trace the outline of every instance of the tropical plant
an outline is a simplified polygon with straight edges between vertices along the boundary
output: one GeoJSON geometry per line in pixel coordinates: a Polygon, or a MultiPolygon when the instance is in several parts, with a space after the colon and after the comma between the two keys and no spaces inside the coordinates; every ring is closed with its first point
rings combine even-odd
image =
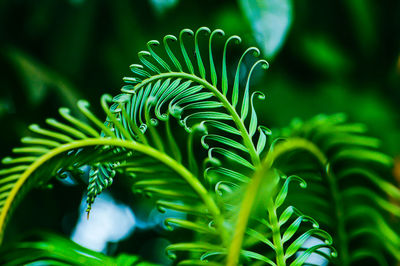
{"type": "MultiPolygon", "coordinates": [[[[327,262],[339,265],[347,265],[373,261],[382,265],[393,263],[400,260],[398,227],[400,191],[392,182],[390,171],[392,159],[376,150],[380,142],[365,135],[364,125],[346,123],[343,115],[319,116],[308,122],[294,121],[290,127],[273,131],[259,124],[254,102],[265,98],[261,91],[250,92],[250,82],[258,67],[269,68],[265,60],[255,60],[261,54],[256,47],[248,48],[238,59],[228,55],[228,50],[242,39],[233,35],[220,44],[225,32],[202,27],[195,31],[183,29],[178,36],[166,35],[161,46],[159,41],[148,41],[147,50],[138,53],[141,64],[130,65],[134,76],[124,78],[126,84],[118,96],[103,95],[101,105],[106,115],[106,123],[89,111],[89,102],[78,101],[79,116],[73,116],[68,108],[59,109],[64,122],[47,118],[48,130],[35,124],[29,127],[36,135],[23,138],[24,147],[14,149],[15,158],[7,157],[2,160],[6,166],[0,173],[0,230],[2,238],[11,215],[28,191],[46,184],[54,177],[62,178],[69,173],[75,176],[81,175],[83,166],[91,166],[87,191],[88,216],[96,196],[112,184],[114,178],[128,178],[134,181],[133,192],[154,197],[159,211],[172,210],[186,214],[183,218],[170,217],[164,221],[168,229],[188,230],[192,232],[183,242],[171,244],[165,252],[180,265],[264,265],[295,265],[312,264],[310,257],[321,256],[327,262]],[[215,53],[213,46],[222,45],[222,54],[215,53]]],[[[94,258],[104,264],[134,264],[139,258],[124,255],[123,259],[112,259],[77,246],[60,237],[40,233],[33,238],[6,248],[0,261],[10,265],[38,260],[58,264],[82,264],[94,258]]]]}

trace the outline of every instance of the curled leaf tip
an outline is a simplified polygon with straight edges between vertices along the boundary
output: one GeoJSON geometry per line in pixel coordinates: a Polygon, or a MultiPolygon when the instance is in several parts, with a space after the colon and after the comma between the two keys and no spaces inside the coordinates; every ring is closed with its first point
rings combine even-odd
{"type": "Polygon", "coordinates": [[[39,129],[39,125],[37,124],[31,124],[29,127],[30,130],[35,130],[39,129]]]}
{"type": "Polygon", "coordinates": [[[2,159],[2,163],[5,164],[6,164],[12,161],[12,158],[10,157],[6,157],[2,159]]]}
{"type": "Polygon", "coordinates": [[[148,47],[149,46],[152,45],[156,46],[160,44],[160,42],[156,40],[151,40],[147,42],[148,47]]]}
{"type": "Polygon", "coordinates": [[[113,98],[110,94],[103,94],[101,97],[101,101],[107,102],[111,102],[113,98]]]}
{"type": "Polygon", "coordinates": [[[63,107],[59,108],[59,113],[62,115],[69,115],[70,113],[70,109],[66,107],[63,107]]]}

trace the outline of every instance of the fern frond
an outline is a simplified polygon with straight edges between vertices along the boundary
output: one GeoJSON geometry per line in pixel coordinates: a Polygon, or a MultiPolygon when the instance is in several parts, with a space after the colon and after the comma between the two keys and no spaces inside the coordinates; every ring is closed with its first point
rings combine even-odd
{"type": "MultiPolygon", "coordinates": [[[[60,109],[61,113],[71,125],[58,122],[59,127],[53,130],[43,129],[35,125],[31,129],[37,134],[42,136],[40,142],[35,140],[35,146],[28,146],[13,150],[18,153],[28,154],[16,159],[6,158],[3,162],[11,166],[1,171],[1,206],[0,227],[3,234],[6,223],[12,211],[27,191],[39,185],[44,184],[58,173],[72,169],[77,169],[84,165],[110,165],[117,164],[116,169],[127,172],[133,169],[128,168],[137,162],[146,163],[141,165],[159,169],[160,175],[165,174],[171,180],[179,180],[182,185],[169,190],[161,185],[153,183],[143,184],[142,192],[156,194],[159,199],[170,200],[170,208],[176,200],[184,203],[187,210],[195,202],[200,202],[204,205],[202,209],[205,215],[211,216],[220,230],[219,233],[223,232],[220,211],[210,195],[197,178],[184,167],[166,154],[151,147],[135,141],[119,139],[112,129],[106,126],[88,110],[88,102],[79,102],[78,105],[83,114],[98,128],[94,127],[71,116],[67,109],[60,109]],[[88,133],[93,133],[94,137],[77,135],[72,132],[83,129],[88,133]],[[101,128],[103,137],[96,133],[101,128]],[[68,127],[68,131],[63,130],[68,127]],[[53,145],[49,148],[49,143],[53,145]]],[[[97,186],[93,186],[93,190],[104,189],[107,180],[101,175],[97,174],[97,186]]],[[[114,119],[114,124],[122,128],[118,121],[114,119]]],[[[133,173],[141,172],[136,169],[133,173]]],[[[100,167],[99,172],[104,170],[100,167]]]]}
{"type": "MultiPolygon", "coordinates": [[[[242,248],[247,251],[252,255],[246,259],[261,260],[271,265],[285,265],[291,260],[292,265],[302,265],[310,255],[322,248],[328,247],[332,253],[327,257],[335,257],[336,253],[332,245],[333,242],[331,237],[327,232],[320,229],[318,223],[311,217],[304,215],[293,206],[288,206],[278,215],[278,210],[284,203],[287,197],[288,187],[291,180],[296,180],[300,182],[301,187],[306,187],[306,182],[301,178],[297,176],[292,176],[286,177],[273,168],[279,157],[291,152],[299,149],[306,150],[315,155],[323,165],[326,160],[316,147],[306,140],[300,139],[288,139],[287,141],[272,147],[263,162],[262,167],[258,169],[247,187],[240,207],[233,238],[229,251],[227,265],[236,265],[239,261],[237,256],[242,248]],[[271,249],[274,260],[270,263],[263,259],[263,255],[247,249],[259,241],[271,249]],[[294,260],[292,256],[301,250],[304,244],[312,235],[321,238],[325,244],[314,246],[306,250],[294,260]],[[261,217],[261,224],[265,226],[254,226],[254,217],[258,217],[254,212],[254,206],[261,205],[255,201],[262,200],[268,218],[261,217]],[[311,229],[307,229],[302,223],[306,221],[311,221],[311,229]],[[257,240],[255,243],[245,238],[249,237],[257,240]],[[253,210],[252,215],[250,216],[252,208],[253,210]]],[[[263,252],[268,252],[267,250],[263,249],[263,252]]]]}
{"type": "MultiPolygon", "coordinates": [[[[204,148],[218,147],[224,151],[232,150],[239,154],[249,164],[255,166],[259,164],[259,155],[265,148],[265,135],[271,132],[258,124],[253,102],[255,98],[264,99],[264,95],[259,92],[250,93],[249,88],[252,73],[259,64],[266,69],[268,65],[265,60],[257,60],[246,74],[245,84],[240,84],[239,76],[243,75],[241,68],[245,56],[250,53],[259,56],[259,50],[253,47],[246,50],[240,59],[236,68],[234,81],[231,85],[228,80],[227,70],[228,66],[226,54],[230,43],[242,41],[238,36],[231,36],[225,42],[220,71],[218,69],[212,47],[218,35],[223,36],[224,32],[218,29],[213,31],[203,26],[195,32],[187,29],[181,31],[178,38],[172,35],[168,35],[163,39],[164,53],[161,48],[157,53],[155,48],[161,44],[157,41],[151,41],[147,43],[148,51],[139,52],[139,59],[143,64],[131,64],[131,69],[135,76],[124,78],[127,84],[122,89],[123,93],[113,99],[114,104],[111,109],[115,115],[129,131],[129,135],[135,139],[144,141],[146,132],[149,131],[149,135],[153,140],[152,146],[157,146],[157,149],[164,149],[154,129],[158,124],[157,120],[166,121],[171,115],[178,119],[189,133],[194,126],[200,123],[206,128],[211,129],[212,133],[206,130],[203,139],[204,148]],[[207,53],[203,53],[199,43],[203,35],[209,35],[208,40],[209,45],[207,53]],[[194,37],[194,51],[188,51],[184,39],[188,36],[194,37]],[[254,144],[255,134],[259,128],[258,145],[254,144]],[[171,49],[172,42],[178,42],[179,46],[171,49]],[[189,55],[195,54],[194,59],[189,55]],[[182,62],[176,58],[182,58],[182,62]],[[251,118],[247,119],[249,113],[251,118]],[[220,84],[221,88],[216,87],[220,84]]],[[[220,156],[231,158],[232,153],[220,152],[220,156]]],[[[116,128],[116,134],[122,137],[120,133],[116,128]]],[[[217,154],[211,153],[212,158],[217,154]]]]}
{"type": "MultiPolygon", "coordinates": [[[[338,264],[343,265],[348,265],[368,258],[377,261],[382,265],[390,263],[390,257],[399,260],[399,244],[398,240],[400,236],[399,226],[399,208],[396,202],[400,199],[400,190],[394,185],[390,171],[392,164],[392,158],[378,151],[379,141],[375,139],[364,135],[366,131],[365,126],[360,124],[348,124],[343,114],[329,116],[319,116],[307,122],[296,121],[283,135],[290,137],[294,136],[307,138],[320,148],[327,158],[328,162],[323,179],[311,181],[318,186],[322,185],[327,189],[325,194],[319,188],[312,192],[308,197],[317,199],[328,204],[333,201],[333,208],[318,208],[331,219],[323,219],[323,223],[335,238],[339,252],[338,264]]],[[[295,163],[291,172],[308,171],[303,164],[295,163]]],[[[311,204],[303,206],[312,213],[316,208],[311,204]]],[[[295,200],[305,195],[293,193],[291,197],[295,200]]]]}
{"type": "MultiPolygon", "coordinates": [[[[264,95],[259,92],[250,93],[250,79],[257,66],[268,68],[268,63],[264,60],[255,61],[246,74],[241,70],[245,57],[251,53],[259,57],[259,50],[253,47],[246,50],[237,63],[233,84],[228,81],[227,70],[228,66],[226,57],[228,45],[233,41],[240,42],[240,38],[236,36],[229,37],[224,44],[221,70],[217,71],[217,66],[212,47],[218,34],[224,36],[223,30],[210,31],[207,27],[203,27],[194,32],[187,29],[181,31],[178,38],[168,34],[164,39],[164,54],[161,48],[157,53],[155,48],[161,44],[157,41],[150,41],[147,45],[148,51],[139,52],[139,60],[143,63],[130,65],[134,76],[123,78],[127,84],[121,89],[122,93],[113,98],[106,125],[118,138],[134,140],[151,146],[158,150],[166,153],[180,162],[185,153],[188,159],[182,162],[195,176],[201,174],[197,161],[203,160],[194,154],[194,142],[195,134],[201,135],[201,145],[208,150],[208,162],[229,161],[229,170],[233,172],[247,170],[243,173],[250,176],[260,162],[260,156],[266,145],[266,136],[271,134],[269,129],[258,124],[254,103],[255,99],[264,99],[264,95]],[[175,140],[180,137],[171,131],[170,121],[173,116],[189,134],[186,153],[182,148],[175,140]],[[203,53],[199,43],[203,34],[209,35],[207,57],[203,53]],[[194,51],[188,51],[184,40],[188,35],[194,37],[194,51]],[[171,50],[170,41],[179,41],[179,46],[171,50]],[[244,73],[246,77],[245,82],[241,84],[240,78],[244,73]],[[194,59],[190,54],[195,54],[194,59]],[[216,87],[221,83],[221,88],[216,87]]],[[[150,174],[135,172],[135,191],[153,195],[162,200],[167,198],[170,202],[166,206],[172,206],[182,210],[181,206],[192,206],[195,198],[180,205],[179,201],[190,197],[186,193],[177,191],[180,186],[173,186],[174,179],[169,177],[168,184],[150,174]],[[171,197],[175,197],[175,202],[171,202],[171,197]]],[[[94,197],[97,193],[93,193],[88,196],[89,208],[94,197]]],[[[105,102],[111,99],[105,99],[102,106],[106,111],[105,102]]],[[[205,167],[220,168],[214,164],[205,167]]],[[[219,177],[216,182],[226,182],[219,177]]],[[[216,183],[204,184],[213,187],[216,183]]],[[[93,176],[93,183],[97,176],[93,176]]]]}
{"type": "MultiPolygon", "coordinates": [[[[252,53],[259,55],[258,49],[253,47],[246,50],[239,60],[233,84],[228,84],[226,55],[228,44],[232,41],[240,41],[240,37],[234,36],[227,39],[224,48],[221,73],[217,72],[212,49],[213,38],[217,35],[224,35],[222,30],[211,31],[203,26],[195,33],[190,30],[182,30],[178,38],[168,34],[164,39],[165,55],[161,56],[155,52],[154,47],[160,44],[156,41],[149,41],[147,51],[139,52],[139,58],[143,65],[133,64],[131,69],[135,76],[123,79],[129,84],[122,88],[123,93],[114,98],[107,124],[115,133],[118,138],[133,139],[148,144],[177,158],[182,158],[182,153],[169,127],[169,121],[171,116],[176,118],[189,134],[188,151],[188,166],[196,175],[199,170],[196,165],[192,149],[194,132],[201,131],[201,145],[208,150],[207,162],[214,162],[209,166],[205,165],[204,177],[209,186],[214,187],[218,196],[224,190],[232,192],[231,187],[237,187],[260,166],[260,155],[264,152],[266,145],[266,136],[271,134],[270,129],[259,125],[254,107],[254,98],[263,99],[264,95],[259,92],[250,93],[249,86],[252,73],[259,64],[266,68],[268,64],[263,60],[258,60],[250,67],[244,86],[240,85],[241,66],[246,55],[252,53]],[[209,33],[208,58],[201,56],[199,40],[201,33],[209,33]],[[194,35],[194,60],[187,51],[183,39],[186,35],[194,35]],[[168,43],[169,40],[178,41],[181,55],[173,52],[168,43]],[[168,149],[163,140],[162,135],[167,135],[173,148],[168,149]],[[162,133],[161,121],[166,121],[166,134],[162,133]],[[229,168],[220,166],[220,160],[226,161],[229,168]],[[179,62],[178,57],[184,58],[184,65],[179,62]],[[254,137],[258,129],[258,138],[254,137]],[[216,87],[221,82],[221,89],[216,87]],[[205,66],[208,59],[208,70],[205,66]],[[210,179],[210,172],[214,177],[210,179]],[[237,180],[232,182],[232,177],[237,180]]],[[[190,197],[185,193],[177,191],[174,179],[169,179],[167,184],[162,178],[155,178],[145,173],[136,173],[136,190],[163,198],[175,198],[179,200],[190,197]]],[[[191,224],[186,221],[175,221],[175,225],[191,229],[195,231],[211,232],[206,223],[191,224]]],[[[165,201],[160,207],[168,206],[188,211],[184,206],[188,203],[180,204],[176,202],[165,201]]],[[[225,203],[222,208],[230,209],[225,203]]],[[[183,245],[189,249],[190,245],[183,245]]],[[[251,208],[251,204],[246,208],[251,208]]]]}

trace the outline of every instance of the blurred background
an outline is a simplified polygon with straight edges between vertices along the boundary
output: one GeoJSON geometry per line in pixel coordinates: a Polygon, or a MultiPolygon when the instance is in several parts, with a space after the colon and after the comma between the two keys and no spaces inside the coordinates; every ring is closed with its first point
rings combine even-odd
{"type": "MultiPolygon", "coordinates": [[[[320,113],[346,112],[350,121],[363,123],[368,126],[370,134],[382,140],[382,149],[395,158],[400,155],[400,1],[354,0],[321,1],[267,0],[201,0],[121,0],[117,1],[85,0],[2,0],[0,4],[0,106],[1,137],[0,157],[7,156],[12,148],[19,145],[19,139],[28,133],[27,126],[32,123],[44,123],[45,118],[56,117],[58,108],[65,105],[73,110],[78,99],[88,99],[92,104],[92,108],[99,111],[99,97],[105,93],[116,95],[123,84],[122,77],[130,75],[129,65],[138,62],[137,52],[146,48],[146,42],[153,39],[160,40],[166,34],[177,35],[182,28],[196,29],[201,26],[223,29],[227,35],[239,35],[243,38],[242,51],[249,46],[258,46],[271,65],[267,73],[258,77],[254,88],[265,93],[267,98],[258,108],[259,119],[270,128],[285,127],[294,118],[308,119],[320,113]]],[[[119,180],[99,204],[111,203],[115,210],[128,213],[123,232],[116,236],[104,237],[103,243],[93,247],[85,240],[79,240],[80,221],[83,211],[78,211],[84,189],[73,182],[55,185],[53,190],[32,192],[15,214],[8,233],[10,239],[22,228],[44,227],[59,231],[88,246],[111,255],[118,251],[145,250],[156,245],[163,247],[168,244],[160,231],[162,218],[148,207],[149,201],[140,201],[123,192],[126,184],[119,180]],[[136,244],[122,239],[136,235],[136,244]],[[152,240],[140,242],[140,236],[147,239],[154,233],[152,240]],[[135,205],[135,214],[127,207],[135,205]]],[[[105,231],[104,216],[99,226],[105,231]]],[[[92,222],[96,222],[95,204],[92,222]]],[[[144,257],[155,257],[142,251],[144,257]]],[[[165,262],[160,254],[160,263],[165,262]]]]}

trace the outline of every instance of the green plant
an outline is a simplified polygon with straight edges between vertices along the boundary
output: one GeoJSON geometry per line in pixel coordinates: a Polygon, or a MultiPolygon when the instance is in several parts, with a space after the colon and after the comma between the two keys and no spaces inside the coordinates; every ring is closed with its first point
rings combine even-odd
{"type": "MultiPolygon", "coordinates": [[[[48,183],[53,176],[63,177],[66,171],[78,176],[83,165],[91,166],[88,188],[88,216],[95,197],[112,184],[114,176],[130,178],[134,181],[133,192],[146,194],[157,199],[157,207],[162,211],[169,209],[185,213],[187,219],[167,218],[165,223],[169,229],[179,228],[192,231],[193,235],[186,242],[171,244],[166,252],[181,265],[234,265],[238,264],[303,265],[312,254],[317,254],[338,265],[354,264],[368,260],[384,265],[400,260],[398,229],[393,226],[398,225],[400,192],[392,183],[390,176],[391,158],[376,150],[379,143],[376,139],[364,136],[365,129],[363,125],[346,123],[343,115],[319,116],[308,122],[294,121],[290,127],[272,132],[266,127],[259,125],[254,100],[265,98],[261,92],[250,92],[251,76],[258,66],[268,68],[266,60],[254,60],[249,66],[250,55],[259,56],[259,49],[252,47],[245,51],[234,68],[227,54],[229,48],[240,41],[239,36],[231,36],[224,42],[222,54],[218,56],[212,48],[225,33],[221,30],[210,31],[206,26],[194,32],[187,29],[181,31],[178,38],[169,34],[163,38],[164,49],[156,52],[159,41],[147,42],[148,51],[138,52],[142,65],[132,64],[133,77],[123,78],[127,84],[115,98],[105,94],[100,100],[107,117],[105,124],[91,112],[87,101],[79,101],[77,106],[84,118],[79,119],[71,115],[69,109],[61,108],[60,113],[66,122],[49,119],[45,121],[52,129],[45,129],[36,125],[29,126],[36,136],[23,138],[24,147],[13,150],[17,157],[2,159],[8,167],[0,171],[0,231],[2,237],[10,216],[28,190],[48,183]],[[304,243],[312,237],[322,240],[307,248],[304,243]],[[184,39],[194,35],[194,44],[188,45],[184,39]],[[208,44],[204,47],[199,43],[204,41],[208,44]],[[204,40],[203,34],[208,34],[209,38],[204,40]],[[171,48],[173,42],[179,47],[171,48]]],[[[60,263],[80,264],[55,255],[51,259],[60,263]]],[[[2,262],[11,263],[20,253],[11,252],[2,262]]],[[[38,251],[35,242],[28,242],[26,253],[38,251]]],[[[47,236],[42,241],[66,243],[47,236]]],[[[44,258],[48,255],[46,249],[41,249],[44,258]]],[[[106,259],[99,255],[99,259],[107,263],[106,259]]]]}

